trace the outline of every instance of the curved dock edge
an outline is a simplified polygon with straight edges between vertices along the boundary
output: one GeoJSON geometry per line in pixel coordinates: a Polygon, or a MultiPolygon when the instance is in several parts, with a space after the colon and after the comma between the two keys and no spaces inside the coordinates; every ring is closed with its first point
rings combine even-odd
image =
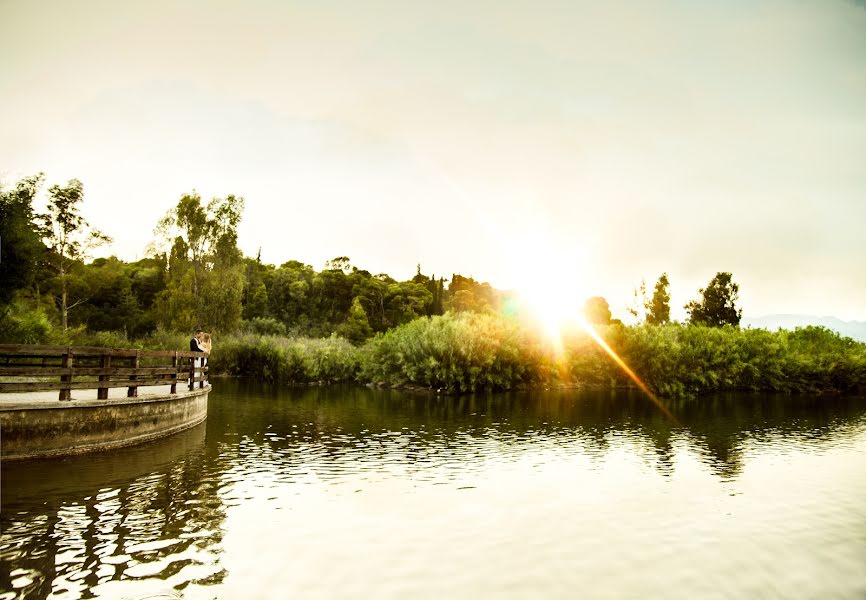
{"type": "Polygon", "coordinates": [[[177,394],[155,394],[132,398],[114,398],[106,400],[82,400],[60,401],[18,396],[14,400],[4,401],[0,396],[0,460],[11,460],[58,457],[107,450],[141,443],[177,433],[200,424],[206,420],[208,394],[212,388],[207,387],[177,394]]]}

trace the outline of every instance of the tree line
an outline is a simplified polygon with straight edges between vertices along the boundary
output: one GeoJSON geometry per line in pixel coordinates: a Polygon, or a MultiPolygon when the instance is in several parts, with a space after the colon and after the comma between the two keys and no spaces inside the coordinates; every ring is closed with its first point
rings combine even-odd
{"type": "MultiPolygon", "coordinates": [[[[277,266],[243,255],[237,244],[237,230],[243,216],[244,198],[232,195],[205,202],[198,193],[184,194],[170,211],[155,223],[155,238],[146,258],[128,263],[115,257],[91,259],[94,249],[112,240],[83,219],[84,185],[76,179],[47,188],[47,212],[38,214],[33,205],[46,180],[41,172],[0,190],[0,341],[44,342],[53,330],[119,331],[129,337],[139,337],[160,328],[183,332],[199,327],[226,333],[241,330],[264,334],[315,337],[340,336],[357,343],[422,316],[442,315],[447,312],[498,313],[512,301],[512,294],[456,273],[449,279],[423,274],[420,264],[413,278],[401,282],[383,273],[375,274],[352,264],[347,256],[333,258],[320,271],[294,259],[277,266]]],[[[686,308],[690,322],[713,326],[738,325],[742,311],[736,305],[739,290],[730,273],[718,273],[686,308]]],[[[649,297],[643,284],[635,293],[636,303],[628,312],[649,324],[660,325],[670,321],[669,280],[663,273],[649,297]]],[[[592,297],[582,307],[587,320],[598,325],[616,322],[604,297],[592,297]]]]}

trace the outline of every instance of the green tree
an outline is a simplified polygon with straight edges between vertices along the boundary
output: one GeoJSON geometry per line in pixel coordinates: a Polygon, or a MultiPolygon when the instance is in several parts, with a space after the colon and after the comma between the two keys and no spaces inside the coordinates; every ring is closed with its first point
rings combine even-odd
{"type": "Polygon", "coordinates": [[[602,297],[596,296],[588,299],[584,306],[584,314],[586,319],[590,324],[597,325],[610,325],[612,315],[607,300],[602,297]]]}
{"type": "Polygon", "coordinates": [[[312,305],[312,284],[315,272],[311,266],[293,260],[285,263],[275,270],[270,278],[266,282],[268,297],[268,312],[294,333],[311,334],[308,328],[310,324],[309,310],[312,305]]]}
{"type": "Polygon", "coordinates": [[[639,287],[635,288],[633,292],[633,299],[631,304],[626,309],[628,313],[637,320],[638,324],[647,320],[647,311],[650,305],[650,301],[647,295],[645,279],[642,279],[639,287]]]}
{"type": "Polygon", "coordinates": [[[689,315],[689,323],[718,327],[728,324],[738,327],[742,314],[742,309],[738,309],[736,305],[740,286],[732,281],[732,274],[728,272],[718,272],[707,287],[699,290],[700,298],[692,301],[684,306],[689,315]]]}
{"type": "Polygon", "coordinates": [[[147,309],[151,307],[157,294],[165,287],[165,273],[167,266],[167,260],[164,254],[151,258],[145,258],[129,264],[129,276],[131,280],[132,289],[141,302],[142,308],[147,309]]]}
{"type": "Polygon", "coordinates": [[[325,262],[325,270],[341,271],[345,274],[349,273],[351,269],[351,262],[349,257],[343,256],[339,256],[325,262]]]}
{"type": "Polygon", "coordinates": [[[321,324],[322,330],[321,335],[328,335],[336,330],[345,319],[353,302],[351,268],[350,259],[346,257],[338,257],[326,262],[324,269],[313,277],[313,286],[314,310],[311,316],[321,324]]]}
{"type": "Polygon", "coordinates": [[[499,292],[488,283],[480,283],[472,278],[454,274],[450,283],[445,304],[445,309],[457,312],[493,312],[499,309],[501,301],[499,292]]]}
{"type": "Polygon", "coordinates": [[[42,230],[33,211],[33,200],[43,182],[44,175],[40,173],[20,180],[15,187],[7,190],[0,187],[0,283],[0,311],[5,314],[3,308],[9,304],[17,291],[28,287],[33,283],[45,250],[42,240],[42,230]]]}
{"type": "Polygon", "coordinates": [[[388,288],[395,281],[384,273],[374,276],[365,270],[356,270],[352,276],[353,285],[352,290],[352,295],[361,302],[373,330],[379,332],[387,329],[387,322],[385,300],[388,288]]]}
{"type": "Polygon", "coordinates": [[[261,262],[261,249],[256,258],[244,258],[245,272],[244,288],[242,301],[243,307],[243,319],[248,320],[265,318],[269,316],[268,311],[269,298],[266,281],[272,274],[274,269],[273,265],[266,265],[261,262]]]}
{"type": "Polygon", "coordinates": [[[68,327],[68,312],[86,301],[87,297],[82,297],[70,303],[70,280],[73,274],[73,269],[89,256],[93,248],[111,241],[108,236],[96,229],[92,228],[80,214],[80,206],[84,198],[83,184],[78,179],[71,179],[64,188],[56,185],[49,188],[48,214],[41,216],[44,224],[43,234],[48,247],[47,260],[48,264],[55,274],[59,294],[57,298],[61,315],[61,322],[64,332],[68,327]]]}
{"type": "Polygon", "coordinates": [[[122,331],[130,336],[142,333],[143,311],[132,287],[131,266],[113,256],[108,258],[99,258],[80,269],[80,278],[87,290],[88,299],[77,310],[70,319],[72,326],[77,323],[85,324],[89,330],[122,331]]]}
{"type": "Polygon", "coordinates": [[[434,275],[431,282],[433,287],[428,287],[433,295],[433,300],[431,304],[430,315],[440,315],[444,314],[445,289],[444,288],[444,278],[436,279],[434,275]]]}
{"type": "Polygon", "coordinates": [[[387,325],[391,327],[406,323],[420,316],[426,315],[427,309],[432,302],[432,294],[425,286],[411,281],[389,284],[385,297],[385,310],[387,325]]]}
{"type": "Polygon", "coordinates": [[[171,209],[158,223],[156,231],[159,238],[170,244],[167,287],[157,298],[157,310],[160,322],[171,327],[185,329],[201,326],[223,331],[233,330],[240,321],[244,281],[244,266],[241,253],[237,246],[237,229],[241,220],[244,206],[244,199],[230,194],[225,199],[214,198],[205,206],[196,192],[182,196],[175,208],[171,209]]]}
{"type": "Polygon", "coordinates": [[[666,273],[663,273],[656,282],[652,298],[646,303],[646,322],[655,325],[661,325],[670,322],[670,304],[669,281],[666,273]]]}
{"type": "Polygon", "coordinates": [[[373,336],[373,330],[370,325],[368,319],[359,297],[355,297],[348,312],[347,320],[338,328],[337,333],[354,343],[359,344],[373,336]]]}

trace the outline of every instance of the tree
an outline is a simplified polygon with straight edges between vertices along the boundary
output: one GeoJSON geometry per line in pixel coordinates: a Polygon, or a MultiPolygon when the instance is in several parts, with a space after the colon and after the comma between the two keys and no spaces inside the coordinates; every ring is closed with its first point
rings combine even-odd
{"type": "Polygon", "coordinates": [[[33,200],[43,182],[43,174],[39,174],[20,180],[14,188],[7,190],[0,188],[0,284],[0,307],[8,305],[17,291],[32,284],[45,250],[42,240],[42,232],[32,206],[33,200]]]}
{"type": "Polygon", "coordinates": [[[225,199],[214,198],[205,207],[199,194],[194,192],[182,196],[175,208],[171,209],[158,223],[156,233],[166,244],[170,243],[167,288],[158,296],[157,309],[159,319],[163,324],[176,328],[189,329],[199,325],[227,332],[237,326],[241,316],[244,279],[244,266],[241,253],[237,246],[237,232],[244,206],[244,198],[229,195],[225,199]]]}
{"type": "Polygon", "coordinates": [[[647,320],[647,312],[650,302],[647,296],[645,279],[642,279],[639,287],[634,289],[632,303],[626,308],[627,312],[633,316],[639,324],[647,320]]]}
{"type": "Polygon", "coordinates": [[[426,315],[427,308],[432,302],[432,295],[425,286],[411,281],[395,283],[388,286],[384,301],[387,321],[387,326],[395,326],[406,323],[420,316],[426,315]]]}
{"type": "Polygon", "coordinates": [[[735,306],[738,299],[739,285],[732,282],[732,274],[728,272],[718,272],[707,287],[699,290],[700,298],[692,301],[684,306],[689,315],[689,323],[718,327],[728,324],[738,327],[743,311],[735,306]]]}
{"type": "Polygon", "coordinates": [[[663,273],[656,282],[654,289],[653,295],[646,305],[646,322],[653,325],[661,325],[670,322],[670,304],[669,281],[666,273],[663,273]]]}
{"type": "Polygon", "coordinates": [[[454,274],[448,288],[446,309],[456,312],[493,312],[499,309],[501,301],[499,292],[486,282],[480,283],[472,278],[454,274]]]}
{"type": "Polygon", "coordinates": [[[347,320],[337,329],[338,334],[356,344],[361,343],[373,335],[373,331],[370,325],[366,314],[359,298],[355,297],[348,312],[347,320]]]}
{"type": "Polygon", "coordinates": [[[89,330],[104,330],[123,331],[130,336],[142,333],[143,313],[138,299],[133,291],[131,273],[132,267],[113,256],[108,258],[99,258],[80,269],[80,279],[87,292],[87,301],[78,308],[70,319],[72,325],[79,323],[85,324],[89,330]]]}
{"type": "Polygon", "coordinates": [[[268,304],[269,298],[265,280],[271,276],[275,267],[271,265],[265,265],[261,262],[260,251],[255,259],[249,258],[244,258],[245,272],[245,277],[242,301],[243,309],[242,315],[244,319],[249,320],[268,317],[268,304]]]}
{"type": "Polygon", "coordinates": [[[285,263],[275,270],[266,283],[268,296],[268,313],[288,327],[292,332],[308,335],[312,333],[309,329],[310,323],[310,309],[313,303],[311,299],[315,272],[311,266],[293,260],[285,263]]]}
{"type": "Polygon", "coordinates": [[[347,275],[351,269],[351,262],[349,257],[343,256],[339,256],[325,262],[325,270],[331,270],[340,271],[347,275]]]}
{"type": "Polygon", "coordinates": [[[590,297],[586,302],[584,308],[584,314],[586,319],[590,324],[597,325],[607,325],[611,323],[612,314],[609,307],[609,303],[602,297],[590,297]]]}
{"type": "Polygon", "coordinates": [[[91,250],[100,245],[111,242],[111,238],[98,230],[91,227],[79,212],[79,206],[83,201],[83,185],[78,179],[71,179],[64,188],[54,184],[49,190],[48,214],[40,216],[44,223],[43,235],[49,249],[47,257],[50,268],[56,273],[60,293],[58,297],[62,327],[65,332],[68,327],[68,312],[88,299],[84,297],[70,304],[69,299],[70,278],[73,268],[89,257],[91,250]]]}

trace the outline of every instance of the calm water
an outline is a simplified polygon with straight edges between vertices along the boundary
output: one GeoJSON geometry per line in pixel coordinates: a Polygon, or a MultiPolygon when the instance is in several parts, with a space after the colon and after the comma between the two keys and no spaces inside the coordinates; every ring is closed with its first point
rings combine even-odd
{"type": "Polygon", "coordinates": [[[168,591],[184,598],[395,597],[634,598],[866,598],[866,398],[722,397],[671,407],[678,421],[671,423],[638,394],[554,392],[446,400],[359,388],[277,389],[218,380],[204,426],[145,446],[71,459],[2,464],[1,598],[137,598],[168,591]]]}

